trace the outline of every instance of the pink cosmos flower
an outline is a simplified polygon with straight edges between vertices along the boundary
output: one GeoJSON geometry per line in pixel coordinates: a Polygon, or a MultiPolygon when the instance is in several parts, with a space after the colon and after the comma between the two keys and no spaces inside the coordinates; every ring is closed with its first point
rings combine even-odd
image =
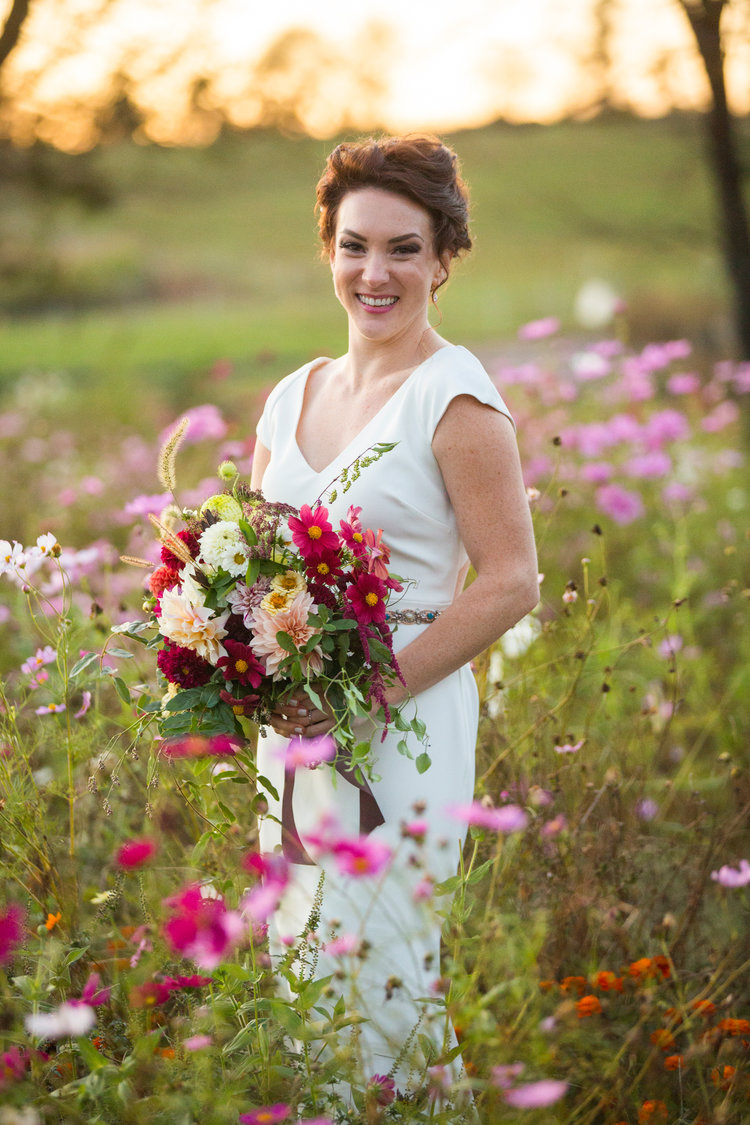
{"type": "Polygon", "coordinates": [[[364,533],[364,543],[366,548],[368,560],[368,572],[373,574],[385,581],[389,576],[387,564],[390,558],[390,550],[387,545],[382,542],[383,529],[378,529],[377,534],[368,528],[364,533]]]}
{"type": "Polygon", "coordinates": [[[350,506],[347,513],[347,520],[340,520],[340,534],[347,548],[357,557],[364,557],[364,532],[359,518],[361,511],[361,507],[350,506]]]}
{"type": "Polygon", "coordinates": [[[651,415],[643,429],[643,436],[649,448],[657,448],[667,441],[680,441],[686,439],[690,434],[690,424],[684,413],[671,408],[666,408],[651,415]]]}
{"type": "Polygon", "coordinates": [[[4,913],[0,913],[0,965],[9,960],[15,948],[20,945],[23,938],[23,930],[25,915],[23,908],[15,904],[11,904],[4,913]]]}
{"type": "Polygon", "coordinates": [[[627,460],[624,466],[624,470],[627,475],[635,478],[650,479],[666,476],[672,469],[672,459],[662,450],[653,450],[646,453],[637,455],[627,460]]]}
{"type": "Polygon", "coordinates": [[[29,657],[21,666],[20,671],[25,674],[31,675],[39,669],[46,665],[52,663],[56,660],[57,654],[55,649],[48,645],[41,648],[37,649],[33,657],[29,657]]]}
{"type": "Polygon", "coordinates": [[[701,421],[701,429],[707,433],[716,433],[735,422],[739,417],[739,408],[737,404],[730,400],[725,400],[720,403],[708,414],[701,421]]]}
{"type": "Polygon", "coordinates": [[[273,1105],[262,1107],[248,1114],[240,1114],[239,1121],[242,1125],[276,1125],[276,1123],[284,1121],[289,1117],[292,1111],[290,1105],[283,1103],[277,1103],[273,1105]]]}
{"type": "Polygon", "coordinates": [[[127,841],[119,848],[116,858],[117,863],[121,868],[131,869],[143,866],[157,852],[157,842],[151,838],[141,838],[127,841]]]}
{"type": "Polygon", "coordinates": [[[208,1035],[203,1035],[199,1034],[186,1038],[183,1042],[183,1046],[186,1050],[195,1051],[206,1048],[212,1045],[213,1039],[208,1035]]]}
{"type": "Polygon", "coordinates": [[[670,394],[677,395],[688,394],[696,392],[700,387],[700,379],[698,375],[694,373],[674,373],[667,380],[667,389],[670,394]]]}
{"type": "Polygon", "coordinates": [[[382,580],[375,573],[358,574],[353,583],[346,589],[344,596],[351,606],[352,614],[360,624],[381,623],[385,621],[387,588],[382,580]]]}
{"type": "Polygon", "coordinates": [[[541,1108],[554,1104],[564,1095],[567,1089],[567,1083],[562,1081],[550,1079],[545,1079],[539,1081],[528,1083],[505,1091],[504,1098],[507,1103],[515,1108],[541,1108]]]}
{"type": "MultiPolygon", "coordinates": [[[[188,427],[183,438],[183,445],[194,444],[204,440],[220,440],[224,438],[228,428],[217,406],[213,404],[203,404],[186,411],[184,416],[188,419],[188,427]]],[[[174,432],[177,423],[173,422],[163,430],[160,436],[161,445],[174,432]]]]}
{"type": "Polygon", "coordinates": [[[567,828],[567,820],[563,813],[558,815],[544,824],[541,829],[540,833],[543,838],[548,839],[554,837],[567,828]]]}
{"type": "Polygon", "coordinates": [[[344,934],[326,943],[324,948],[325,952],[333,956],[346,956],[356,954],[360,947],[360,939],[354,934],[344,934]]]}
{"type": "Polygon", "coordinates": [[[750,884],[750,862],[745,859],[740,859],[738,868],[734,869],[727,865],[722,866],[719,870],[711,873],[711,878],[722,886],[729,888],[737,888],[750,884]]]}
{"type": "Polygon", "coordinates": [[[99,989],[100,977],[98,973],[91,973],[88,978],[81,994],[80,998],[68,1001],[75,1006],[88,1005],[92,1007],[97,1007],[108,1003],[111,995],[111,988],[99,989]]]}
{"type": "Polygon", "coordinates": [[[339,839],[333,849],[333,854],[341,873],[357,877],[378,875],[389,863],[392,857],[392,850],[384,843],[367,835],[354,838],[345,838],[339,839]]]}
{"type": "Polygon", "coordinates": [[[84,690],[82,693],[82,701],[81,706],[74,716],[75,719],[80,719],[86,715],[91,703],[92,695],[89,690],[84,690]]]}
{"type": "Polygon", "coordinates": [[[289,517],[288,523],[294,543],[305,560],[315,559],[325,552],[337,552],[339,545],[338,537],[328,521],[328,510],[321,505],[313,509],[306,504],[301,506],[299,518],[293,516],[289,517]]]}
{"type": "MultiPolygon", "coordinates": [[[[308,624],[308,617],[314,606],[312,596],[306,591],[300,591],[286,609],[273,614],[259,607],[254,614],[253,625],[254,633],[251,645],[253,652],[265,665],[266,673],[276,679],[280,678],[279,664],[290,654],[280,646],[277,639],[277,633],[285,633],[297,648],[301,648],[314,636],[319,634],[320,630],[308,624]]],[[[317,644],[314,649],[302,656],[303,669],[314,676],[319,675],[323,665],[321,648],[317,644]]]]}
{"type": "Polygon", "coordinates": [[[36,708],[35,713],[38,715],[45,715],[55,713],[63,713],[66,709],[66,705],[63,703],[55,704],[57,703],[50,703],[36,708]]]}
{"type": "Polygon", "coordinates": [[[125,505],[124,510],[125,515],[135,517],[146,517],[150,514],[158,516],[172,500],[172,496],[168,491],[160,494],[139,495],[125,505]]]}
{"type": "Polygon", "coordinates": [[[527,815],[521,807],[516,805],[507,805],[497,808],[487,807],[476,801],[468,805],[451,806],[447,810],[451,816],[471,826],[485,827],[495,831],[509,833],[523,830],[527,826],[528,820],[527,815]]]}
{"type": "Polygon", "coordinates": [[[298,738],[290,740],[286,748],[277,751],[276,757],[284,759],[286,771],[293,771],[298,768],[308,768],[312,769],[324,762],[333,760],[336,755],[336,745],[333,739],[327,734],[319,737],[306,739],[298,738]]]}
{"type": "Polygon", "coordinates": [[[614,474],[614,468],[612,464],[608,462],[595,461],[585,464],[581,467],[580,472],[581,478],[595,484],[600,484],[608,482],[614,474]]]}
{"type": "Polygon", "coordinates": [[[667,503],[689,503],[695,498],[695,492],[693,489],[679,481],[670,481],[663,489],[661,493],[662,499],[667,503]]]}
{"type": "Polygon", "coordinates": [[[525,1064],[521,1062],[511,1064],[505,1064],[492,1067],[491,1075],[493,1084],[504,1090],[511,1087],[513,1083],[525,1069],[525,1064]]]}
{"type": "Polygon", "coordinates": [[[559,754],[572,754],[577,752],[583,745],[585,740],[580,740],[574,744],[569,743],[561,744],[556,744],[554,747],[555,752],[559,754]]]}
{"type": "Polygon", "coordinates": [[[255,937],[255,927],[263,925],[273,912],[277,909],[289,881],[289,865],[283,856],[270,853],[251,852],[242,860],[242,866],[248,871],[260,877],[261,882],[244,896],[241,903],[241,913],[252,921],[255,937]]]}
{"type": "Polygon", "coordinates": [[[239,940],[246,930],[246,924],[240,913],[226,908],[223,898],[204,897],[200,885],[194,884],[187,887],[177,895],[166,900],[166,904],[174,908],[174,912],[164,925],[164,935],[171,948],[185,957],[193,960],[203,968],[210,970],[215,968],[239,940]]]}
{"type": "Polygon", "coordinates": [[[395,1099],[396,1094],[395,1089],[395,1083],[393,1079],[387,1076],[376,1074],[369,1079],[365,1092],[377,1105],[384,1106],[390,1105],[395,1099]]]}
{"type": "Polygon", "coordinates": [[[555,334],[559,331],[561,324],[559,318],[552,316],[547,317],[528,322],[518,329],[518,339],[526,341],[533,341],[547,338],[555,334]]]}
{"type": "Polygon", "coordinates": [[[627,525],[643,515],[645,510],[640,494],[625,489],[615,483],[611,483],[601,486],[596,492],[596,501],[600,509],[617,523],[621,525],[627,525]]]}
{"type": "Polygon", "coordinates": [[[18,1046],[13,1046],[8,1050],[0,1053],[0,1089],[11,1080],[21,1080],[24,1076],[30,1060],[27,1052],[23,1051],[18,1046]]]}

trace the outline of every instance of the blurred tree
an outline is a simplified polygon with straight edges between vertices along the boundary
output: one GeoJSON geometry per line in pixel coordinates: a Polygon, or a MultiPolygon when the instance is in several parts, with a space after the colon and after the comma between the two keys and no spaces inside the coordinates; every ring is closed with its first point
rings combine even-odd
{"type": "Polygon", "coordinates": [[[722,20],[730,6],[730,0],[677,0],[686,16],[694,35],[711,89],[712,105],[706,117],[708,152],[718,199],[720,228],[725,262],[733,293],[736,335],[742,359],[750,359],[750,229],[743,191],[744,172],[740,157],[736,126],[728,102],[725,71],[725,50],[722,31],[722,20]]]}
{"type": "Polygon", "coordinates": [[[10,10],[0,35],[0,69],[19,41],[23,26],[28,17],[30,9],[30,0],[13,0],[10,10]]]}

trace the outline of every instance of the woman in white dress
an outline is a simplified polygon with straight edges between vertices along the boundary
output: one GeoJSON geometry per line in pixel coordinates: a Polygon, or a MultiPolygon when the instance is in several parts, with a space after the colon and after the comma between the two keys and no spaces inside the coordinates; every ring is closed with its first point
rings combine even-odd
{"type": "MultiPolygon", "coordinates": [[[[455,873],[466,829],[446,811],[473,798],[478,701],[469,662],[530,610],[538,601],[537,566],[530,517],[510,414],[480,363],[464,348],[448,344],[428,322],[428,312],[458,253],[469,249],[467,194],[453,152],[432,137],[407,137],[340,145],[331,155],[318,186],[319,227],[337,296],[349,320],[348,351],[337,359],[317,359],[282,380],[268,398],[258,429],[252,482],[269,500],[312,504],[343,468],[377,442],[398,442],[394,449],[364,471],[350,490],[328,506],[335,527],[352,505],[360,507],[363,526],[380,529],[391,553],[389,569],[410,583],[394,604],[395,648],[405,684],[390,688],[388,702],[414,707],[426,727],[431,766],[423,775],[396,749],[402,733],[376,731],[373,741],[378,777],[367,794],[326,767],[286,775],[278,750],[292,737],[317,737],[331,728],[331,717],[301,697],[290,700],[259,747],[259,771],[273,781],[280,794],[260,828],[261,850],[281,849],[294,862],[292,883],[272,925],[272,954],[285,952],[284,939],[305,933],[318,890],[323,886],[317,936],[323,947],[314,969],[318,977],[341,968],[341,959],[327,955],[325,946],[336,935],[368,943],[345,987],[348,1001],[364,1015],[354,1046],[364,1083],[373,1073],[390,1074],[403,1094],[419,1088],[425,1068],[456,1042],[427,1002],[439,973],[440,923],[420,902],[428,887],[455,873]],[[304,843],[327,815],[346,833],[365,833],[391,847],[395,857],[384,874],[366,880],[348,876],[304,843]],[[416,842],[403,827],[418,818],[425,843],[416,842]],[[464,588],[470,563],[477,577],[464,588]]],[[[414,739],[414,757],[424,748],[414,739]]]]}

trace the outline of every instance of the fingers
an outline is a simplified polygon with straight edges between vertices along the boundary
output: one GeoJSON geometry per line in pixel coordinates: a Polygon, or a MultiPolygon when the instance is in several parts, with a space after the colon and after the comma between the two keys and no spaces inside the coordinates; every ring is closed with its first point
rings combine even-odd
{"type": "Polygon", "coordinates": [[[271,726],[279,735],[289,738],[297,737],[308,738],[319,737],[333,729],[335,721],[332,715],[326,711],[314,707],[306,698],[301,700],[293,698],[284,702],[282,710],[276,712],[271,715],[271,726]]]}

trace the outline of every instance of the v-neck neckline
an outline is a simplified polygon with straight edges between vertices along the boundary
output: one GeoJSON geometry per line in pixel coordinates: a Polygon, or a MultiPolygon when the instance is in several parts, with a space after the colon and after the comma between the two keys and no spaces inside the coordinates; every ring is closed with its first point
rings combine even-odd
{"type": "Polygon", "coordinates": [[[309,471],[316,476],[321,476],[338,463],[351,448],[381,416],[401,394],[419,372],[436,356],[445,351],[459,346],[449,344],[439,348],[415,367],[399,386],[388,398],[374,415],[370,418],[352,438],[322,469],[316,470],[310,463],[301,449],[297,437],[308,379],[315,367],[325,361],[321,359],[312,361],[300,382],[301,389],[293,442],[298,455],[309,471]]]}

